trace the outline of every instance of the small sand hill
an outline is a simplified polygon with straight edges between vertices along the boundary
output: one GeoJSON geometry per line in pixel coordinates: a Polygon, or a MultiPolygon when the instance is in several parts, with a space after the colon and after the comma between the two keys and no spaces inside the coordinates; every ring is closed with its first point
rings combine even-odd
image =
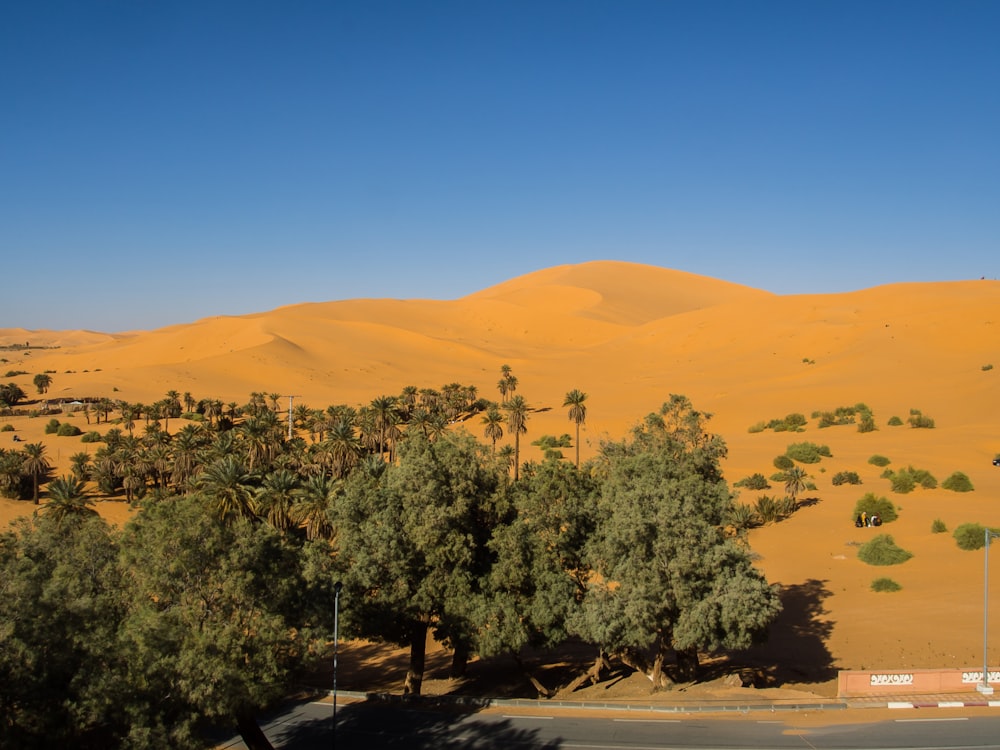
{"type": "MultiPolygon", "coordinates": [[[[754,531],[749,538],[768,577],[786,587],[788,608],[761,659],[799,665],[784,677],[806,682],[828,679],[834,668],[975,666],[982,658],[982,553],[962,552],[949,534],[931,534],[931,523],[940,518],[950,531],[965,521],[1000,526],[1000,470],[990,464],[1000,449],[1000,348],[1000,283],[989,281],[889,285],[845,294],[783,296],[667,269],[618,262],[598,262],[540,270],[457,300],[355,300],[297,305],[248,316],[210,318],[186,325],[124,335],[0,330],[0,341],[60,348],[4,351],[8,369],[29,372],[11,379],[31,395],[33,374],[52,372],[51,400],[92,395],[149,403],[171,390],[245,404],[252,392],[295,396],[295,403],[320,408],[339,402],[357,406],[410,385],[437,388],[449,382],[475,386],[483,397],[496,398],[501,365],[510,364],[519,382],[517,390],[533,408],[521,449],[524,460],[541,458],[531,442],[544,435],[574,434],[562,399],[574,387],[588,393],[587,418],[581,437],[582,457],[592,456],[602,436],[620,440],[628,428],[675,393],[687,395],[698,409],[714,414],[710,424],[729,444],[725,473],[732,482],[753,473],[774,474],[773,460],[793,441],[828,445],[833,456],[807,468],[816,489],[806,494],[815,502],[782,523],[754,531]],[[856,546],[877,533],[851,525],[853,503],[866,491],[887,496],[901,508],[899,520],[880,529],[915,554],[908,563],[883,571],[857,561],[856,546]],[[852,425],[818,429],[814,419],[803,433],[749,432],[750,426],[796,412],[806,415],[860,402],[874,409],[878,431],[860,434],[852,425]],[[976,490],[962,494],[935,489],[894,496],[880,469],[867,462],[874,453],[890,458],[890,468],[924,468],[941,481],[957,470],[968,474],[976,490]],[[934,430],[888,426],[890,416],[907,419],[914,408],[935,420],[934,430]],[[886,575],[904,586],[897,594],[874,594],[869,584],[886,575]],[[831,479],[840,471],[857,471],[864,484],[833,486],[831,479]]],[[[60,472],[66,470],[71,453],[84,449],[78,441],[43,435],[44,419],[9,420],[25,440],[44,440],[60,472]]],[[[24,512],[25,504],[3,502],[0,516],[24,512]]],[[[475,417],[465,427],[482,439],[482,426],[475,417]]],[[[11,433],[0,433],[0,447],[12,448],[11,433]]],[[[752,504],[759,492],[743,492],[740,500],[752,504]]]]}

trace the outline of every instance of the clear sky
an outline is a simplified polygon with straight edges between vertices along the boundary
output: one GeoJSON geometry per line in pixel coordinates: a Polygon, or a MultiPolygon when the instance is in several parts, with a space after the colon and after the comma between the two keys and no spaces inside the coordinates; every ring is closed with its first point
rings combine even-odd
{"type": "Polygon", "coordinates": [[[994,0],[624,1],[245,0],[57,0],[0,4],[0,327],[117,331],[256,312],[294,303],[365,297],[453,299],[543,267],[601,259],[627,260],[679,269],[785,294],[841,292],[901,281],[938,281],[1000,276],[1000,3],[994,0]]]}

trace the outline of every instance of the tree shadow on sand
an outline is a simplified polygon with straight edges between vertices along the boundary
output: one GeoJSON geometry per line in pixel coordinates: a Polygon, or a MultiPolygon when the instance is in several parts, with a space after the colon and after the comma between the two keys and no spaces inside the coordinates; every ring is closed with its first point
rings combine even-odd
{"type": "Polygon", "coordinates": [[[537,731],[514,727],[509,720],[485,721],[470,718],[479,710],[478,706],[457,707],[452,704],[446,711],[421,698],[386,702],[374,700],[349,704],[338,710],[335,739],[333,735],[332,717],[287,721],[288,713],[282,714],[282,724],[268,735],[276,747],[291,750],[326,750],[334,745],[339,750],[409,750],[463,748],[474,747],[486,750],[516,747],[554,750],[562,744],[557,740],[546,741],[539,737],[537,731]]]}
{"type": "Polygon", "coordinates": [[[824,600],[831,595],[824,580],[811,579],[802,583],[783,587],[780,596],[783,608],[769,629],[766,643],[732,655],[727,664],[715,668],[721,671],[733,671],[740,666],[752,667],[762,686],[785,686],[789,684],[826,682],[837,677],[832,656],[826,645],[833,630],[834,622],[825,618],[824,600]]]}

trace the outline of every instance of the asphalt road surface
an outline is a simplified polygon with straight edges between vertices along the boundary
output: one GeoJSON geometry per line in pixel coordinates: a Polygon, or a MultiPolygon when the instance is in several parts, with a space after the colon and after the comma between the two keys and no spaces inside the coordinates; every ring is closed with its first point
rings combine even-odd
{"type": "MultiPolygon", "coordinates": [[[[914,750],[966,750],[970,748],[1000,748],[1000,716],[958,716],[946,711],[904,711],[894,718],[865,723],[865,709],[856,716],[842,714],[829,723],[796,726],[769,712],[753,712],[740,717],[684,716],[680,718],[609,715],[594,711],[594,715],[505,711],[450,711],[415,709],[404,705],[362,702],[338,706],[336,736],[333,731],[332,705],[328,702],[294,704],[262,723],[269,739],[280,750],[502,750],[671,750],[675,749],[722,750],[757,748],[824,750],[871,750],[886,748],[906,748],[914,750]]],[[[237,736],[221,743],[217,747],[240,750],[245,747],[237,736]]]]}

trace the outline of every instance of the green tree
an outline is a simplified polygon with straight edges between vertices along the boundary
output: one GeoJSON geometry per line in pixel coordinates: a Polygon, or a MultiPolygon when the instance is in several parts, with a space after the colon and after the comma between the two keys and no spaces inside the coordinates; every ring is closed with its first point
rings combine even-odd
{"type": "Polygon", "coordinates": [[[50,375],[46,373],[35,374],[33,379],[33,383],[37,390],[37,394],[46,394],[53,380],[50,375]]]}
{"type": "Polygon", "coordinates": [[[633,430],[629,440],[602,445],[596,470],[603,476],[596,531],[587,545],[587,562],[596,572],[573,626],[582,637],[609,653],[638,655],[653,651],[650,675],[656,689],[664,684],[664,663],[671,650],[677,654],[681,674],[688,676],[697,670],[699,649],[745,648],[762,635],[780,608],[778,593],[753,566],[748,548],[725,537],[722,528],[733,501],[718,464],[727,453],[723,440],[706,432],[707,415],[695,411],[684,396],[672,396],[670,401],[633,430]]]}
{"type": "Polygon", "coordinates": [[[529,408],[527,403],[521,395],[511,397],[501,407],[506,413],[506,421],[509,433],[514,436],[514,478],[516,482],[519,477],[519,439],[521,434],[527,433],[527,416],[529,408]]]}
{"type": "Polygon", "coordinates": [[[44,507],[43,512],[54,519],[59,525],[71,519],[97,515],[93,501],[86,493],[84,482],[75,478],[64,476],[51,481],[48,486],[48,502],[44,507]]]}
{"type": "Polygon", "coordinates": [[[574,422],[576,427],[576,439],[575,443],[576,451],[576,467],[579,468],[580,462],[580,426],[585,422],[587,409],[584,403],[587,398],[587,394],[582,392],[575,388],[566,394],[563,405],[565,407],[570,407],[568,415],[570,420],[574,422]]]}
{"type": "Polygon", "coordinates": [[[806,489],[806,483],[808,476],[805,470],[798,466],[794,466],[785,472],[785,490],[786,496],[794,503],[798,495],[806,489]]]}
{"type": "Polygon", "coordinates": [[[503,428],[504,418],[494,406],[491,406],[483,416],[481,421],[485,425],[484,436],[491,441],[493,451],[495,454],[497,441],[503,436],[503,428]]]}
{"type": "Polygon", "coordinates": [[[398,464],[386,465],[381,472],[357,471],[347,479],[344,496],[338,500],[333,514],[345,588],[352,602],[345,621],[355,636],[387,640],[410,648],[410,664],[403,688],[407,694],[420,694],[424,669],[426,639],[430,628],[438,639],[455,647],[459,662],[468,651],[473,632],[471,611],[477,601],[490,557],[486,545],[495,523],[492,502],[500,480],[484,447],[463,431],[446,434],[433,443],[418,431],[408,434],[400,444],[398,464]]]}
{"type": "Polygon", "coordinates": [[[238,518],[229,524],[219,522],[206,498],[193,495],[148,504],[127,527],[122,541],[122,565],[128,573],[129,612],[122,625],[121,648],[128,658],[128,683],[141,687],[130,701],[133,737],[141,738],[143,746],[180,748],[204,746],[199,734],[207,722],[235,724],[249,749],[271,748],[256,722],[257,713],[289,692],[294,676],[319,653],[330,632],[333,575],[329,568],[329,554],[310,554],[316,547],[301,547],[269,526],[238,518]]]}
{"type": "Polygon", "coordinates": [[[26,445],[23,451],[25,457],[22,466],[22,471],[32,479],[33,499],[35,505],[39,505],[39,479],[46,476],[51,469],[51,465],[45,455],[45,446],[41,443],[31,443],[26,445]]]}
{"type": "Polygon", "coordinates": [[[251,478],[243,463],[236,456],[226,456],[209,464],[198,477],[197,485],[207,500],[213,507],[221,520],[230,522],[239,518],[252,519],[256,517],[257,509],[251,478]]]}
{"type": "Polygon", "coordinates": [[[57,518],[41,513],[36,519],[18,518],[6,533],[0,534],[0,653],[0,748],[70,747],[85,750],[124,746],[128,731],[128,718],[124,706],[129,694],[122,678],[125,670],[117,634],[125,613],[122,576],[118,564],[118,535],[98,516],[81,517],[78,523],[59,523],[57,518]]]}

